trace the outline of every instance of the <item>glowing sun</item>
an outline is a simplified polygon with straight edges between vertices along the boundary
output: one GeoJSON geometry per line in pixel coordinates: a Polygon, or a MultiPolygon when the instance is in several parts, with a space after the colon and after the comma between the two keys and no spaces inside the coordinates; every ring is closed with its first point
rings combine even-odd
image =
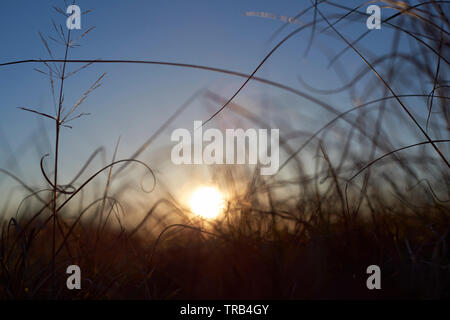
{"type": "Polygon", "coordinates": [[[196,214],[204,218],[209,218],[209,219],[217,217],[222,211],[224,207],[224,200],[222,195],[220,191],[213,187],[202,187],[195,190],[191,196],[190,203],[191,211],[196,214]]]}

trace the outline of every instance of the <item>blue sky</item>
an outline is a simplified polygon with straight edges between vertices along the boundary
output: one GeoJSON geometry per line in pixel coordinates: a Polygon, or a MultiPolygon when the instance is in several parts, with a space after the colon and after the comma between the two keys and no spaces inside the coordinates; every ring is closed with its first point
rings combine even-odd
{"type": "MultiPolygon", "coordinates": [[[[83,47],[70,50],[69,59],[129,59],[158,60],[206,65],[250,74],[279,39],[297,26],[290,26],[274,41],[269,41],[271,35],[283,22],[266,18],[246,16],[247,11],[265,12],[292,17],[309,5],[309,1],[122,1],[116,0],[80,1],[76,2],[83,10],[90,9],[94,11],[82,17],[82,33],[90,26],[96,27],[81,43],[83,47]]],[[[216,73],[162,66],[122,65],[101,65],[92,66],[66,82],[66,104],[74,103],[81,93],[91,85],[102,72],[107,72],[104,84],[87,99],[79,110],[92,114],[74,122],[72,130],[64,130],[62,137],[63,168],[70,171],[89,156],[99,145],[107,147],[110,156],[116,141],[121,136],[120,157],[127,157],[135,150],[188,98],[198,89],[208,88],[228,98],[241,84],[243,79],[216,73]]],[[[0,68],[1,107],[0,127],[13,149],[27,141],[39,126],[44,126],[51,142],[54,134],[53,123],[17,109],[18,106],[36,108],[43,112],[51,113],[53,109],[48,81],[33,69],[38,64],[24,64],[0,68]]],[[[55,12],[51,6],[64,7],[63,1],[16,1],[2,1],[0,13],[0,62],[48,57],[38,35],[39,31],[46,35],[52,34],[51,19],[64,26],[65,18],[55,12]]],[[[303,56],[311,33],[309,29],[289,40],[270,58],[257,75],[300,89],[299,74],[315,87],[332,88],[338,85],[337,76],[326,69],[327,59],[317,47],[330,46],[336,51],[344,46],[342,42],[322,35],[313,46],[308,56],[303,56]]],[[[262,103],[270,106],[265,115],[284,113],[289,114],[305,108],[317,109],[311,103],[280,90],[252,82],[235,100],[252,108],[260,108],[262,103]]],[[[390,47],[391,32],[386,27],[369,35],[362,45],[380,53],[390,47]]],[[[196,101],[185,115],[176,121],[172,127],[190,127],[193,120],[206,119],[209,115],[201,101],[196,101]]],[[[361,17],[356,22],[341,25],[345,35],[354,38],[366,30],[365,18],[361,17]]],[[[37,152],[28,145],[26,155],[19,161],[33,173],[39,168],[37,152]]],[[[348,52],[341,61],[350,75],[363,65],[353,52],[348,52]]],[[[351,108],[351,101],[336,94],[331,101],[329,97],[323,99],[343,109],[351,108]]],[[[62,58],[62,48],[50,43],[56,56],[62,58]]],[[[167,135],[159,140],[160,146],[169,143],[167,135]]],[[[344,1],[347,6],[358,5],[361,1],[344,1]]],[[[7,157],[4,153],[0,157],[0,165],[4,165],[7,157]]],[[[304,18],[310,22],[312,12],[304,18]]],[[[227,117],[226,109],[219,117],[227,117]]],[[[306,122],[300,129],[309,129],[306,122]]]]}

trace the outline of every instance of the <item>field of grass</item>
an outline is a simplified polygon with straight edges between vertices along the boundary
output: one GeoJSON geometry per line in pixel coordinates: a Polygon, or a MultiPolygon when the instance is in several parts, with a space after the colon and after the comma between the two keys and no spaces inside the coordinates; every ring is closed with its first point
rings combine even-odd
{"type": "MultiPolygon", "coordinates": [[[[390,52],[381,54],[360,47],[357,39],[348,39],[339,32],[339,24],[365,14],[366,3],[357,8],[348,8],[340,2],[319,1],[298,14],[296,18],[309,14],[312,19],[302,26],[285,24],[275,34],[285,34],[251,74],[205,66],[160,61],[90,60],[66,59],[73,45],[70,33],[55,26],[56,37],[62,42],[64,53],[57,59],[46,36],[41,36],[51,58],[32,61],[0,62],[0,70],[16,64],[31,63],[48,78],[56,104],[56,114],[47,114],[29,107],[22,110],[54,122],[54,156],[42,155],[40,166],[46,188],[36,188],[8,169],[0,169],[0,175],[19,184],[29,195],[14,209],[6,202],[0,216],[0,299],[394,299],[398,298],[435,299],[450,298],[450,146],[450,116],[448,100],[449,42],[449,2],[431,1],[410,6],[405,2],[381,1],[391,14],[382,16],[382,25],[392,33],[390,52]],[[321,111],[306,113],[315,129],[306,131],[289,121],[275,123],[280,129],[281,167],[278,175],[261,176],[257,167],[218,165],[205,169],[228,195],[224,211],[217,219],[207,220],[194,215],[174,193],[166,189],[156,170],[140,156],[160,152],[152,148],[154,141],[168,131],[175,117],[190,107],[187,102],[169,119],[128,159],[117,159],[116,154],[102,167],[95,167],[92,161],[100,151],[80,166],[80,173],[67,184],[61,184],[59,161],[60,133],[76,119],[86,116],[78,107],[105,80],[103,73],[72,107],[63,108],[65,84],[71,73],[101,63],[110,64],[168,65],[182,69],[189,68],[231,75],[242,80],[242,85],[231,97],[206,89],[195,95],[215,106],[212,114],[221,115],[229,121],[259,128],[271,128],[274,123],[233,100],[251,81],[306,99],[321,111]],[[312,44],[325,33],[343,41],[346,52],[363,66],[354,74],[340,73],[339,50],[330,55],[330,71],[342,75],[342,85],[336,89],[314,88],[303,74],[297,89],[258,76],[258,69],[285,43],[291,41],[301,32],[312,44]],[[120,196],[128,191],[131,183],[135,194],[154,195],[142,215],[133,215],[133,202],[120,196]],[[75,264],[82,270],[82,290],[68,290],[66,267],[75,264]],[[368,290],[366,267],[378,264],[382,273],[382,290],[368,290]],[[340,95],[348,95],[355,104],[342,109],[331,102],[340,95]],[[340,16],[323,14],[327,6],[340,11],[340,16]],[[45,161],[52,162],[52,172],[46,172],[45,161]],[[87,203],[85,193],[95,199],[87,203]],[[85,174],[92,166],[95,174],[85,174]],[[118,177],[125,172],[129,180],[118,177]]],[[[2,195],[10,192],[2,185],[2,195]]]]}

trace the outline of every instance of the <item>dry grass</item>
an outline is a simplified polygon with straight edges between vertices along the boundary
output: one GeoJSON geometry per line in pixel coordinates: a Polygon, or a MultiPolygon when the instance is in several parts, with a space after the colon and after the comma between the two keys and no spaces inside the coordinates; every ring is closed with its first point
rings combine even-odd
{"type": "MultiPolygon", "coordinates": [[[[162,61],[78,60],[69,58],[71,48],[76,44],[64,30],[53,23],[56,34],[52,39],[64,48],[64,59],[56,59],[45,37],[41,36],[49,55],[48,59],[35,59],[2,63],[1,67],[24,63],[38,63],[46,69],[36,69],[48,78],[55,103],[55,115],[28,108],[20,108],[55,123],[55,149],[52,178],[44,169],[45,154],[41,159],[41,171],[47,185],[43,190],[34,189],[10,171],[1,168],[1,173],[13,179],[29,192],[18,217],[10,219],[4,211],[0,243],[0,297],[4,299],[127,299],[230,298],[243,299],[378,298],[450,298],[449,206],[450,188],[448,153],[450,122],[448,107],[448,21],[446,1],[432,1],[410,6],[403,2],[383,1],[396,13],[383,19],[383,28],[391,28],[393,34],[390,52],[382,54],[361,49],[358,45],[370,32],[365,32],[356,40],[350,41],[339,30],[339,24],[365,13],[361,7],[351,8],[328,1],[317,1],[294,17],[296,21],[313,10],[313,20],[295,29],[279,41],[250,75],[212,67],[162,61]],[[218,184],[227,186],[231,194],[224,215],[216,221],[201,221],[189,212],[169,193],[152,203],[149,210],[131,228],[126,222],[128,206],[117,199],[128,183],[111,190],[121,171],[137,169],[132,163],[143,166],[153,179],[151,191],[162,183],[147,164],[137,159],[194,100],[200,98],[220,106],[205,123],[212,120],[220,121],[221,112],[228,112],[229,119],[263,128],[271,127],[270,121],[237,104],[234,99],[251,80],[286,91],[310,102],[322,111],[334,115],[325,125],[319,112],[308,117],[317,117],[317,128],[311,132],[300,131],[295,126],[279,123],[285,133],[279,137],[285,157],[279,174],[268,178],[260,176],[257,169],[229,167],[212,168],[211,172],[218,184]],[[121,63],[154,64],[224,73],[246,79],[229,99],[207,89],[194,94],[128,159],[116,160],[118,141],[112,160],[82,182],[83,173],[104,149],[98,148],[68,185],[61,185],[58,180],[60,133],[74,120],[87,115],[77,110],[91,92],[99,86],[105,74],[100,75],[71,107],[64,109],[64,83],[75,73],[91,65],[102,63],[121,63]],[[257,71],[283,44],[308,31],[310,44],[323,34],[341,39],[347,46],[340,52],[326,52],[330,57],[330,71],[344,76],[339,61],[344,53],[352,51],[366,64],[357,74],[345,78],[341,87],[334,89],[315,89],[301,78],[307,92],[255,76],[257,71]],[[382,272],[382,291],[367,291],[365,269],[372,264],[380,265],[382,272]],[[82,271],[82,290],[66,290],[66,266],[78,264],[82,271]],[[344,93],[357,103],[342,110],[327,102],[325,98],[344,93]],[[394,121],[406,123],[415,142],[406,145],[392,126],[394,121]],[[93,188],[90,183],[105,172],[107,176],[104,187],[93,188]],[[100,196],[87,206],[81,198],[85,191],[100,196]],[[325,15],[324,7],[339,10],[340,14],[325,15]],[[399,47],[400,39],[410,45],[406,52],[399,47]],[[68,72],[69,65],[82,67],[68,72]]],[[[273,39],[284,31],[286,25],[275,32],[273,39]]]]}

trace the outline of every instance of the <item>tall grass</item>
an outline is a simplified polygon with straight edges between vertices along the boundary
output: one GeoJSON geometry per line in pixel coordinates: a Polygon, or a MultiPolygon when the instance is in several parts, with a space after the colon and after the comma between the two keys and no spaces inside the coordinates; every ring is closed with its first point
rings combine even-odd
{"type": "MultiPolygon", "coordinates": [[[[339,29],[340,24],[365,16],[364,3],[354,9],[326,0],[314,2],[294,17],[295,22],[313,11],[312,20],[296,28],[278,41],[250,74],[207,66],[165,61],[103,60],[70,59],[70,51],[92,28],[75,41],[53,22],[55,36],[41,38],[50,57],[0,63],[0,68],[28,62],[46,67],[36,70],[48,77],[55,104],[55,115],[24,107],[20,108],[55,122],[53,180],[45,170],[43,155],[40,165],[46,188],[35,189],[9,170],[0,169],[1,173],[14,180],[29,193],[16,211],[27,213],[8,218],[5,208],[0,241],[0,297],[7,299],[60,298],[92,299],[255,298],[295,299],[308,298],[446,298],[450,297],[449,208],[450,187],[448,153],[450,119],[448,111],[448,31],[447,1],[430,1],[412,5],[395,1],[382,1],[396,13],[382,19],[383,28],[393,29],[391,52],[377,54],[359,45],[371,31],[364,32],[355,40],[349,40],[339,29]],[[100,84],[106,74],[101,74],[70,108],[64,108],[64,83],[74,74],[94,64],[134,64],[189,68],[231,75],[244,80],[230,98],[207,89],[194,93],[129,159],[117,160],[118,140],[111,162],[105,163],[84,181],[80,180],[94,159],[106,151],[102,147],[96,150],[68,184],[62,186],[59,169],[60,132],[73,121],[87,115],[77,109],[100,84]],[[152,150],[152,145],[193,102],[200,99],[215,106],[204,125],[213,120],[220,127],[226,127],[228,121],[264,128],[282,127],[280,142],[284,157],[278,174],[268,177],[259,176],[258,167],[213,166],[208,169],[215,182],[228,193],[226,209],[219,219],[212,221],[196,217],[139,157],[152,150]],[[324,36],[340,39],[345,46],[341,51],[323,50],[329,58],[329,69],[341,77],[342,85],[336,89],[314,88],[303,76],[299,79],[306,91],[256,76],[257,72],[279,48],[301,35],[309,39],[305,55],[313,50],[313,43],[324,36]],[[314,118],[314,130],[306,131],[283,119],[269,119],[236,102],[236,98],[251,80],[291,93],[321,110],[302,114],[314,118]],[[140,180],[143,193],[159,191],[136,221],[130,221],[130,205],[118,199],[140,172],[132,163],[142,165],[153,181],[150,189],[140,180]],[[369,291],[366,287],[366,267],[372,264],[380,265],[382,272],[382,291],[369,291]],[[82,271],[82,290],[66,289],[66,266],[78,264],[82,271]],[[348,75],[340,64],[341,56],[351,53],[365,65],[353,75],[348,75]],[[355,102],[344,109],[326,101],[344,93],[355,102]],[[63,59],[56,58],[46,39],[52,39],[63,48],[63,59]],[[103,188],[90,184],[104,173],[107,177],[103,188]],[[83,199],[84,191],[99,197],[87,205],[83,199]],[[119,180],[124,169],[136,173],[128,180],[119,180]],[[397,135],[394,124],[401,123],[408,134],[397,135]],[[398,46],[402,39],[410,45],[406,52],[398,46]],[[325,124],[323,114],[333,115],[325,124]],[[415,141],[405,144],[405,135],[415,141]],[[337,11],[326,15],[325,8],[337,11]],[[82,66],[68,72],[69,66],[82,66]]],[[[275,39],[290,26],[286,24],[274,32],[271,39],[275,39]]]]}

